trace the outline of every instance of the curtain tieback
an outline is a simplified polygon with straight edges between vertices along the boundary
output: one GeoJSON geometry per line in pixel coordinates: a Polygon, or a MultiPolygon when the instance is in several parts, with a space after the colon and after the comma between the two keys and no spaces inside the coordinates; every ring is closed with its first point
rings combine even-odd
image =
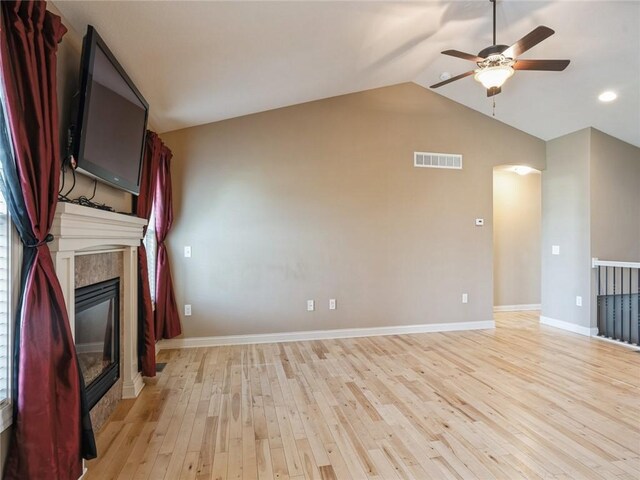
{"type": "Polygon", "coordinates": [[[29,244],[25,243],[24,246],[27,248],[37,248],[41,246],[51,242],[54,240],[54,236],[52,234],[48,234],[43,241],[33,244],[29,244]]]}

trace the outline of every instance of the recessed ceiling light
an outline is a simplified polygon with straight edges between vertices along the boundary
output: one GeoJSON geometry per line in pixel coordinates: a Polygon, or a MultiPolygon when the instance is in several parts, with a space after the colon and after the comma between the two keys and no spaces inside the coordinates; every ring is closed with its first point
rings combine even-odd
{"type": "Polygon", "coordinates": [[[617,98],[617,94],[615,92],[611,91],[605,91],[598,96],[598,99],[603,102],[610,102],[616,99],[617,98]]]}
{"type": "Polygon", "coordinates": [[[451,78],[451,74],[448,72],[442,72],[439,78],[443,81],[447,80],[451,78]]]}
{"type": "Polygon", "coordinates": [[[533,171],[534,170],[530,167],[526,166],[516,166],[511,170],[515,173],[519,175],[526,175],[533,171]]]}

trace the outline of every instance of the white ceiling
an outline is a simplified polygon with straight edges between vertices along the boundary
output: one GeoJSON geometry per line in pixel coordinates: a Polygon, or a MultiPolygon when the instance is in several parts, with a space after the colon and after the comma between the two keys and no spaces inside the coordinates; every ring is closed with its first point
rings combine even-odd
{"type": "MultiPolygon", "coordinates": [[[[457,49],[474,54],[491,43],[491,3],[487,0],[468,1],[386,2],[266,2],[146,2],[54,1],[70,26],[84,35],[87,24],[93,24],[150,103],[152,124],[162,132],[333,96],[410,81],[426,86],[437,82],[443,70],[456,74],[472,69],[473,63],[439,54],[444,49],[457,49]]],[[[640,1],[525,1],[507,0],[498,2],[498,43],[511,44],[540,24],[553,28],[557,33],[521,57],[571,59],[571,63],[565,72],[517,72],[496,98],[496,119],[546,140],[590,126],[640,147],[640,1]],[[619,99],[609,104],[599,103],[597,95],[608,88],[617,91],[619,99]]],[[[478,83],[470,77],[435,90],[440,94],[491,116],[491,103],[478,83]]]]}

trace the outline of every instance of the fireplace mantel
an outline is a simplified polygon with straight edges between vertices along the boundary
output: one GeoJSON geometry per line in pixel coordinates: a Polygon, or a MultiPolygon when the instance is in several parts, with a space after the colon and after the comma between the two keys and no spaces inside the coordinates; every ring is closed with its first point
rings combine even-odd
{"type": "Polygon", "coordinates": [[[50,245],[51,251],[82,251],[103,250],[113,247],[138,247],[142,238],[143,227],[147,224],[146,220],[134,216],[106,211],[63,202],[59,202],[56,211],[51,231],[55,239],[50,245]]]}
{"type": "Polygon", "coordinates": [[[143,229],[147,221],[134,216],[105,211],[63,202],[58,202],[51,232],[55,239],[49,245],[66,302],[72,334],[75,324],[75,257],[79,255],[116,251],[122,251],[124,268],[123,285],[124,294],[122,299],[124,315],[123,350],[124,354],[121,360],[123,381],[123,398],[136,398],[144,386],[141,374],[138,370],[137,341],[138,334],[137,279],[137,249],[143,236],[143,229]]]}

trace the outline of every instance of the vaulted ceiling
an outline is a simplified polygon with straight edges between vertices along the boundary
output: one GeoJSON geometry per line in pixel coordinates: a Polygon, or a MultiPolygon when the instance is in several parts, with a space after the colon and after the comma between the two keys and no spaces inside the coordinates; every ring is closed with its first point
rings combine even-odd
{"type": "MultiPolygon", "coordinates": [[[[439,54],[441,50],[456,49],[474,54],[491,44],[491,3],[487,0],[470,1],[384,2],[308,2],[186,2],[178,1],[146,2],[54,1],[70,26],[83,35],[88,24],[94,25],[151,105],[152,122],[162,132],[314,100],[409,81],[426,87],[438,81],[442,72],[461,73],[474,67],[473,63],[439,54]]],[[[511,44],[539,25],[547,25],[557,33],[524,54],[521,58],[570,59],[572,64],[563,72],[516,72],[496,98],[495,118],[545,140],[591,126],[640,147],[640,1],[506,1],[497,3],[498,43],[511,44]],[[615,90],[618,100],[604,105],[596,98],[603,90],[615,90]]],[[[492,102],[478,83],[469,77],[434,91],[485,114],[492,115],[492,102]]]]}

